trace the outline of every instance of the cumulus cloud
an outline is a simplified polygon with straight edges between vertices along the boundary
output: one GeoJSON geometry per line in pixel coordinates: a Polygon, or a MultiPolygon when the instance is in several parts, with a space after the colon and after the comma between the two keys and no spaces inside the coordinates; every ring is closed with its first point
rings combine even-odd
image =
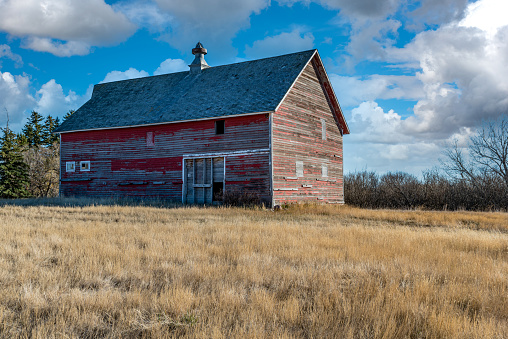
{"type": "Polygon", "coordinates": [[[151,32],[163,32],[169,29],[174,20],[173,16],[168,13],[163,11],[153,2],[120,2],[113,5],[113,8],[124,14],[130,21],[140,27],[146,28],[151,32]]]}
{"type": "Polygon", "coordinates": [[[396,41],[393,37],[402,24],[396,20],[380,20],[378,21],[367,21],[360,23],[353,23],[353,26],[350,37],[350,43],[345,47],[349,55],[347,62],[352,63],[351,66],[362,60],[379,61],[385,61],[388,55],[387,49],[393,46],[396,41]]]}
{"type": "Polygon", "coordinates": [[[491,38],[497,33],[499,29],[507,25],[506,14],[508,11],[508,2],[501,0],[483,0],[471,4],[467,9],[467,16],[457,24],[458,26],[465,27],[476,27],[487,33],[488,37],[491,38]]]}
{"type": "Polygon", "coordinates": [[[65,42],[57,41],[53,39],[45,38],[33,37],[29,37],[24,40],[23,47],[29,49],[36,51],[43,52],[48,52],[57,56],[63,57],[67,57],[75,55],[84,55],[89,54],[91,46],[87,43],[78,41],[71,41],[65,42]]]}
{"type": "Polygon", "coordinates": [[[139,71],[136,69],[131,67],[126,71],[112,71],[108,73],[107,74],[105,78],[99,83],[103,83],[124,80],[145,77],[150,76],[148,75],[150,74],[143,70],[139,71]]]}
{"type": "Polygon", "coordinates": [[[320,0],[319,2],[326,7],[340,10],[342,14],[351,17],[358,19],[373,18],[385,18],[396,11],[400,2],[399,0],[387,0],[383,1],[371,0],[358,0],[354,1],[346,0],[320,0]]]}
{"type": "Polygon", "coordinates": [[[169,32],[161,37],[173,46],[183,51],[189,51],[189,41],[196,42],[200,41],[204,43],[206,48],[218,55],[233,55],[234,51],[231,46],[231,40],[240,29],[248,28],[250,25],[250,15],[258,13],[270,4],[270,0],[247,0],[243,1],[233,0],[219,0],[215,1],[201,0],[175,1],[177,0],[154,0],[163,12],[168,14],[174,19],[169,32]]]}
{"type": "Polygon", "coordinates": [[[13,129],[22,122],[24,111],[33,107],[35,100],[30,94],[30,79],[28,75],[13,75],[8,72],[0,73],[0,126],[4,128],[7,120],[7,110],[9,114],[10,126],[13,129]]]}
{"type": "Polygon", "coordinates": [[[372,101],[362,102],[357,108],[352,109],[352,117],[350,121],[351,127],[355,129],[355,133],[351,135],[351,139],[357,142],[373,142],[387,144],[397,144],[409,140],[408,136],[404,136],[401,141],[400,134],[399,136],[402,123],[401,116],[391,110],[385,113],[381,107],[379,107],[377,103],[372,101]]]}
{"type": "MultiPolygon", "coordinates": [[[[417,34],[413,40],[403,48],[383,47],[387,54],[387,61],[404,65],[412,64],[418,67],[414,76],[389,76],[375,75],[362,79],[355,77],[330,76],[338,96],[344,106],[355,105],[364,113],[367,107],[361,102],[392,98],[418,100],[413,109],[415,115],[403,120],[386,120],[396,128],[396,135],[399,140],[404,140],[404,136],[411,136],[419,141],[432,140],[438,144],[454,135],[461,135],[481,124],[482,120],[497,117],[508,112],[508,27],[504,21],[495,19],[498,12],[503,12],[505,4],[495,0],[484,0],[470,5],[465,18],[434,30],[429,30],[417,34]]],[[[379,107],[375,109],[371,107],[370,112],[375,115],[379,112],[379,107]]]]}
{"type": "Polygon", "coordinates": [[[409,15],[412,20],[408,24],[408,28],[420,29],[426,26],[432,26],[436,25],[439,26],[460,20],[465,17],[467,11],[469,0],[427,0],[425,1],[420,1],[417,8],[410,12],[409,15]]]}
{"type": "Polygon", "coordinates": [[[507,28],[503,28],[493,38],[489,38],[486,32],[474,27],[450,26],[419,34],[404,50],[419,61],[421,69],[416,75],[423,83],[425,96],[414,108],[415,116],[408,119],[407,124],[408,130],[417,133],[433,134],[437,137],[446,137],[460,128],[477,126],[483,119],[494,118],[508,111],[508,57],[506,53],[508,42],[507,28]]]}
{"type": "Polygon", "coordinates": [[[78,108],[91,97],[92,86],[90,86],[84,95],[77,95],[74,91],[70,91],[65,95],[62,86],[53,79],[43,85],[37,90],[32,86],[29,75],[14,75],[8,72],[0,73],[0,127],[5,127],[7,119],[6,110],[9,114],[9,127],[15,131],[20,131],[29,112],[34,110],[40,113],[44,116],[49,114],[62,117],[69,110],[78,108]],[[35,95],[30,94],[35,92],[35,95]]]}
{"type": "Polygon", "coordinates": [[[345,50],[350,56],[341,56],[340,62],[345,69],[350,70],[360,61],[364,59],[369,60],[383,60],[386,56],[386,47],[392,46],[395,42],[393,37],[401,26],[401,22],[393,18],[394,16],[405,2],[401,0],[388,0],[384,1],[372,0],[359,0],[355,1],[345,0],[279,0],[278,3],[289,5],[299,2],[306,4],[313,2],[319,4],[325,8],[338,11],[337,18],[331,22],[342,28],[347,28],[350,40],[345,50]]]}
{"type": "Polygon", "coordinates": [[[314,45],[314,38],[312,33],[302,33],[297,28],[291,32],[287,33],[283,33],[273,36],[269,36],[262,40],[255,41],[251,46],[245,46],[245,54],[247,58],[254,59],[297,52],[299,51],[312,49],[314,45]]]}
{"type": "Polygon", "coordinates": [[[82,96],[77,95],[74,91],[69,90],[67,94],[64,93],[62,86],[53,79],[51,79],[36,92],[36,103],[35,110],[43,115],[61,116],[70,110],[79,108],[89,97],[88,92],[86,95],[82,96]]]}
{"type": "Polygon", "coordinates": [[[122,13],[116,12],[102,0],[92,0],[84,2],[79,0],[47,0],[43,1],[33,0],[18,1],[14,0],[5,0],[0,2],[0,30],[21,38],[26,39],[24,46],[35,50],[48,52],[61,56],[65,56],[77,54],[81,55],[88,53],[90,46],[105,46],[115,44],[123,41],[133,34],[136,28],[122,13]]]}
{"type": "MultiPolygon", "coordinates": [[[[382,172],[396,168],[417,174],[438,159],[444,146],[452,140],[458,140],[463,146],[483,120],[497,117],[508,112],[508,24],[499,13],[506,13],[508,3],[498,0],[481,0],[462,9],[460,1],[453,2],[460,10],[449,19],[440,18],[439,21],[450,21],[440,27],[418,33],[411,42],[399,49],[388,44],[376,46],[385,54],[377,54],[379,59],[391,63],[396,67],[413,67],[413,75],[399,76],[372,75],[364,77],[348,77],[331,74],[330,77],[342,106],[355,107],[345,112],[350,115],[348,123],[352,132],[345,140],[345,155],[349,160],[345,171],[360,170],[370,167],[382,172]],[[384,111],[375,101],[390,98],[416,100],[417,104],[413,108],[413,115],[405,119],[393,110],[384,111]]],[[[359,58],[363,55],[368,59],[375,59],[375,50],[359,44],[355,55],[359,58]]],[[[353,36],[349,49],[354,55],[356,43],[353,36]]],[[[366,42],[371,34],[366,33],[366,42]]]]}
{"type": "Polygon", "coordinates": [[[422,82],[417,78],[413,76],[389,75],[372,75],[362,79],[358,77],[341,76],[336,74],[330,74],[330,79],[339,101],[342,107],[356,106],[365,101],[373,101],[376,99],[393,99],[416,100],[423,98],[425,93],[422,87],[422,82]]]}
{"type": "MultiPolygon", "coordinates": [[[[104,83],[131,79],[145,77],[150,76],[150,74],[143,70],[138,70],[132,67],[125,71],[117,71],[115,70],[108,73],[105,77],[100,83],[104,83]]],[[[189,70],[188,64],[184,60],[180,59],[173,59],[169,58],[169,59],[164,60],[154,72],[153,75],[158,75],[172,73],[189,70]]]]}
{"type": "Polygon", "coordinates": [[[418,175],[421,171],[429,168],[429,163],[436,163],[443,143],[432,140],[423,140],[414,135],[404,133],[405,120],[398,114],[392,110],[386,112],[374,101],[367,101],[352,110],[351,117],[348,121],[352,134],[347,136],[344,151],[347,158],[346,171],[362,170],[372,168],[382,172],[398,170],[404,171],[418,175]]]}
{"type": "Polygon", "coordinates": [[[341,78],[331,77],[340,100],[342,91],[348,92],[347,86],[351,86],[351,94],[357,90],[356,95],[349,99],[349,104],[354,104],[361,100],[372,100],[361,103],[351,111],[349,123],[352,133],[346,141],[354,151],[367,152],[357,156],[352,165],[356,164],[354,168],[363,169],[359,164],[374,166],[380,170],[386,167],[378,160],[384,158],[393,167],[399,160],[414,164],[419,161],[415,154],[422,156],[428,164],[437,159],[443,146],[451,139],[467,140],[484,119],[495,118],[508,112],[508,80],[504,74],[508,74],[508,63],[506,51],[508,33],[503,35],[504,28],[492,39],[488,39],[482,31],[469,27],[448,27],[419,34],[412,43],[405,48],[406,52],[419,61],[421,68],[412,81],[410,76],[403,80],[409,82],[409,86],[399,86],[396,92],[390,81],[402,80],[378,77],[371,77],[365,80],[354,78],[341,78]],[[408,97],[412,95],[404,92],[413,87],[415,97],[421,96],[414,108],[414,115],[404,119],[394,111],[385,112],[373,101],[378,98],[400,97],[408,97]]]}
{"type": "Polygon", "coordinates": [[[173,59],[169,58],[162,62],[158,68],[154,71],[154,75],[156,75],[172,73],[190,70],[188,65],[184,60],[180,59],[173,59]]]}

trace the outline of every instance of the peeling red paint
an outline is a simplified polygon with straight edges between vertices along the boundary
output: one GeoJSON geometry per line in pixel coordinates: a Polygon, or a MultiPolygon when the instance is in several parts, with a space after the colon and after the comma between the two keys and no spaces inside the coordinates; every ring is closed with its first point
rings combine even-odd
{"type": "MultiPolygon", "coordinates": [[[[219,136],[215,135],[215,120],[211,120],[160,125],[67,133],[62,134],[61,153],[61,169],[62,173],[61,194],[69,196],[77,195],[98,196],[157,196],[180,201],[182,197],[182,167],[184,156],[199,154],[204,157],[209,153],[225,152],[226,171],[230,171],[227,176],[234,181],[244,175],[236,170],[243,168],[243,172],[247,172],[253,176],[262,177],[263,185],[260,189],[263,196],[270,196],[269,156],[267,152],[249,157],[230,156],[229,153],[256,150],[269,148],[269,118],[263,114],[220,119],[225,121],[225,134],[219,136]],[[89,172],[80,172],[79,161],[90,161],[91,167],[89,172]],[[76,172],[65,172],[66,161],[76,161],[76,172]],[[147,132],[153,132],[154,144],[147,146],[147,132]],[[88,180],[85,184],[76,180],[88,180]]],[[[256,179],[252,187],[260,187],[256,179]]],[[[235,187],[235,183],[230,183],[231,188],[235,187]]]]}
{"type": "Polygon", "coordinates": [[[165,157],[163,158],[133,159],[128,160],[120,159],[115,159],[111,160],[111,170],[114,171],[129,170],[127,171],[138,170],[149,172],[162,172],[180,170],[182,167],[182,157],[165,157]]]}

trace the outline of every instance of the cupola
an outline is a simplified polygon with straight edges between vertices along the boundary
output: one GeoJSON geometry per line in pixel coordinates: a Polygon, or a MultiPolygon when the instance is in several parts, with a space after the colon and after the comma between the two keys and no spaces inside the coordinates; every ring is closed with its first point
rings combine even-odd
{"type": "Polygon", "coordinates": [[[189,65],[190,69],[190,73],[195,74],[201,73],[202,70],[210,67],[206,62],[203,56],[207,54],[207,51],[199,41],[196,45],[196,47],[192,49],[192,54],[196,56],[195,57],[192,63],[189,65]]]}

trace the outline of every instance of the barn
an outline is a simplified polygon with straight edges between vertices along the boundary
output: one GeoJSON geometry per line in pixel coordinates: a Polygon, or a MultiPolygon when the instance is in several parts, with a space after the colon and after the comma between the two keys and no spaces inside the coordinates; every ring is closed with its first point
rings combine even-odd
{"type": "Polygon", "coordinates": [[[180,201],[186,204],[219,204],[226,196],[229,200],[249,196],[269,206],[298,202],[343,203],[343,136],[350,132],[317,50],[312,50],[256,60],[212,67],[203,59],[207,51],[199,42],[192,51],[195,56],[187,71],[94,85],[92,97],[55,131],[60,134],[60,196],[159,198],[180,201]]]}

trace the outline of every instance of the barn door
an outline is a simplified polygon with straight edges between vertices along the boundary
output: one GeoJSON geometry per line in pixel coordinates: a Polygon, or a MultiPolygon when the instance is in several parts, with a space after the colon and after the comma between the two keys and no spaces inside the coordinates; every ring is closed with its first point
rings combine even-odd
{"type": "Polygon", "coordinates": [[[189,204],[211,204],[222,200],[222,192],[224,188],[224,158],[203,158],[185,159],[184,172],[183,202],[189,204]]]}

